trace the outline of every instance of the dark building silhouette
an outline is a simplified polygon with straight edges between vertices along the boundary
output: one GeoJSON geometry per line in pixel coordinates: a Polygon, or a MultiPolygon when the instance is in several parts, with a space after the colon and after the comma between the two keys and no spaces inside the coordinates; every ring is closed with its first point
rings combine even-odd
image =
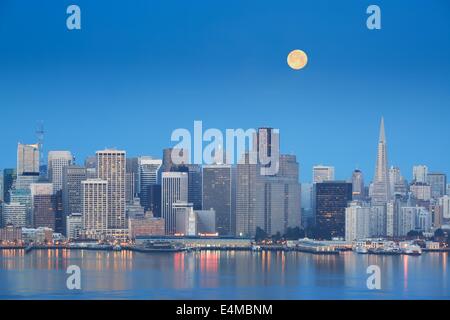
{"type": "Polygon", "coordinates": [[[316,236],[321,239],[330,239],[334,237],[345,237],[345,212],[348,202],[352,200],[352,184],[344,181],[329,181],[315,184],[316,224],[317,232],[316,236]]]}

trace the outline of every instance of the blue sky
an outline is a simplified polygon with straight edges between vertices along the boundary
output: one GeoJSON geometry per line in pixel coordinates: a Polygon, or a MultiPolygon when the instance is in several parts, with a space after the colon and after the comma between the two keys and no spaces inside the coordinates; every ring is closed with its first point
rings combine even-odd
{"type": "Polygon", "coordinates": [[[80,163],[85,156],[105,147],[126,149],[129,155],[161,155],[162,148],[172,146],[170,135],[175,128],[193,128],[193,120],[202,120],[204,128],[252,128],[269,125],[280,129],[282,152],[296,154],[300,163],[302,181],[310,181],[312,165],[321,163],[335,165],[337,178],[346,179],[357,165],[370,180],[373,175],[380,117],[385,116],[389,162],[400,167],[409,179],[414,164],[425,163],[434,171],[450,172],[450,26],[448,1],[366,1],[360,0],[336,1],[198,0],[69,1],[1,0],[0,5],[0,107],[1,113],[0,168],[15,166],[16,142],[35,143],[34,131],[38,120],[45,121],[47,150],[72,150],[80,163]],[[286,56],[292,49],[302,49],[309,55],[309,65],[301,71],[295,71],[286,66],[286,56]],[[82,8],[82,31],[68,31],[66,27],[66,7],[74,3],[82,8]],[[366,7],[371,4],[379,4],[382,15],[382,30],[371,31],[366,28],[366,7]]]}

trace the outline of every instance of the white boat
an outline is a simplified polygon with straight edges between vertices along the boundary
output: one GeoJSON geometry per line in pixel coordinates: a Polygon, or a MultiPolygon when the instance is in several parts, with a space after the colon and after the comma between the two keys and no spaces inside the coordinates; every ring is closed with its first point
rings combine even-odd
{"type": "Polygon", "coordinates": [[[355,252],[359,254],[367,254],[368,252],[367,248],[362,246],[358,246],[355,248],[355,252]]]}
{"type": "Polygon", "coordinates": [[[418,256],[422,254],[422,249],[417,245],[408,245],[403,251],[404,254],[409,255],[418,256]]]}

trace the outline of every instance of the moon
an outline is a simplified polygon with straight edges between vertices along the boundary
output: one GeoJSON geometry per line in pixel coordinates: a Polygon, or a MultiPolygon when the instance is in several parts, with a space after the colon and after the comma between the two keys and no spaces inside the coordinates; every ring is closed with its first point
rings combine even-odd
{"type": "Polygon", "coordinates": [[[295,70],[299,70],[305,67],[308,61],[308,58],[305,52],[297,49],[290,52],[287,57],[287,63],[291,68],[295,70]]]}

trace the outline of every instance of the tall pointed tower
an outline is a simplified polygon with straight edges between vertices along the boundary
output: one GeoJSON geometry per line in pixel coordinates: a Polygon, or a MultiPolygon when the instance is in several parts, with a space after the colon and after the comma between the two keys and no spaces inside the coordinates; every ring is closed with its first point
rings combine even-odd
{"type": "Polygon", "coordinates": [[[387,155],[386,145],[386,141],[384,123],[384,118],[381,119],[377,158],[375,172],[373,184],[372,197],[372,204],[385,204],[391,199],[390,190],[389,175],[387,155]]]}

